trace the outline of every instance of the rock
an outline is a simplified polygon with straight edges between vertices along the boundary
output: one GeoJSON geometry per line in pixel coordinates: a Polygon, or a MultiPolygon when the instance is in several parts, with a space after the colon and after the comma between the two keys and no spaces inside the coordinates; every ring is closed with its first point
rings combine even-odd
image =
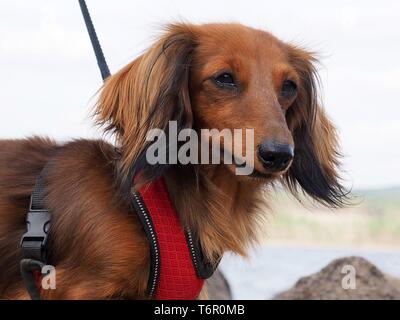
{"type": "Polygon", "coordinates": [[[362,257],[347,257],[338,259],[333,261],[320,271],[310,276],[301,278],[292,288],[277,295],[272,299],[279,300],[302,300],[306,299],[315,300],[333,300],[372,299],[400,299],[400,280],[384,274],[378,268],[362,257]],[[342,272],[344,266],[353,266],[356,274],[355,281],[355,289],[344,289],[342,286],[342,280],[350,274],[349,269],[343,273],[342,272]]]}
{"type": "Polygon", "coordinates": [[[217,269],[211,278],[208,279],[207,282],[208,298],[211,300],[231,300],[232,296],[229,284],[226,279],[222,273],[219,269],[217,269]]]}

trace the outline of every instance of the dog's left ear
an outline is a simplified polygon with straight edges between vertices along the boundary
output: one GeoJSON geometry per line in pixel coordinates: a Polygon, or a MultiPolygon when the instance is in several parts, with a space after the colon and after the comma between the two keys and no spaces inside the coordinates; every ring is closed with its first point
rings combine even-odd
{"type": "Polygon", "coordinates": [[[295,148],[295,156],[292,164],[284,178],[286,184],[292,193],[297,195],[299,185],[309,196],[330,207],[337,207],[345,204],[348,193],[341,184],[339,175],[340,155],[336,130],[334,126],[319,103],[317,94],[318,76],[314,65],[317,61],[312,54],[296,47],[290,46],[289,51],[290,62],[296,70],[300,78],[300,83],[298,87],[298,97],[287,113],[287,121],[294,138],[295,148]]]}

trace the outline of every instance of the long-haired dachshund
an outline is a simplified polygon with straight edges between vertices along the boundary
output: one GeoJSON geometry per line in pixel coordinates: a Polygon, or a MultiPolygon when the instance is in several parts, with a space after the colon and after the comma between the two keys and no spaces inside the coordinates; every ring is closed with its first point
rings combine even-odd
{"type": "Polygon", "coordinates": [[[147,51],[107,80],[101,90],[95,111],[96,121],[117,137],[115,146],[101,140],[76,140],[60,145],[49,139],[36,137],[20,140],[0,140],[0,298],[29,299],[21,278],[19,264],[21,259],[20,238],[26,231],[26,217],[30,196],[36,179],[45,165],[50,162],[46,188],[46,204],[52,214],[49,247],[50,261],[57,269],[57,289],[41,292],[45,299],[145,299],[150,265],[149,244],[136,215],[132,213],[130,193],[135,186],[131,184],[134,174],[149,181],[161,175],[165,178],[168,191],[183,225],[189,226],[198,236],[205,255],[212,261],[228,250],[245,256],[247,247],[256,240],[257,224],[263,213],[259,208],[264,199],[262,193],[266,186],[279,182],[295,195],[301,190],[330,208],[343,204],[346,194],[338,175],[339,157],[336,130],[317,101],[316,58],[309,52],[279,40],[269,33],[236,24],[213,24],[201,25],[179,24],[169,26],[163,36],[147,51]],[[166,129],[170,120],[176,121],[179,128],[254,129],[254,172],[247,176],[234,174],[235,164],[165,165],[149,165],[143,157],[149,145],[146,135],[151,128],[166,129]]]}

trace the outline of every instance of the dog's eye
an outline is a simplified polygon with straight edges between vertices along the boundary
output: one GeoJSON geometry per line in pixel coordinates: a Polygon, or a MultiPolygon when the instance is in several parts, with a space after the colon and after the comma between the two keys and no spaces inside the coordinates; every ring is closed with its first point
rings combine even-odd
{"type": "Polygon", "coordinates": [[[296,95],[297,93],[297,87],[296,83],[290,80],[285,80],[282,85],[281,91],[281,95],[286,98],[290,98],[296,95]]]}
{"type": "Polygon", "coordinates": [[[230,73],[225,72],[221,74],[214,77],[214,81],[218,86],[229,87],[235,87],[236,85],[235,81],[233,77],[230,73]]]}

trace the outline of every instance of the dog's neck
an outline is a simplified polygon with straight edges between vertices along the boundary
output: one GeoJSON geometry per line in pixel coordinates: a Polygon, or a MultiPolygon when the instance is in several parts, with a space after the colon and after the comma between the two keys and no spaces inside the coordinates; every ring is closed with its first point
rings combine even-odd
{"type": "Polygon", "coordinates": [[[204,169],[204,167],[198,170],[192,167],[179,167],[169,170],[165,177],[169,194],[184,225],[189,227],[199,238],[204,252],[208,259],[212,260],[223,255],[227,251],[232,251],[241,255],[246,255],[247,246],[257,240],[258,226],[261,216],[263,202],[262,197],[262,184],[254,180],[241,181],[223,165],[217,165],[204,169]]]}

